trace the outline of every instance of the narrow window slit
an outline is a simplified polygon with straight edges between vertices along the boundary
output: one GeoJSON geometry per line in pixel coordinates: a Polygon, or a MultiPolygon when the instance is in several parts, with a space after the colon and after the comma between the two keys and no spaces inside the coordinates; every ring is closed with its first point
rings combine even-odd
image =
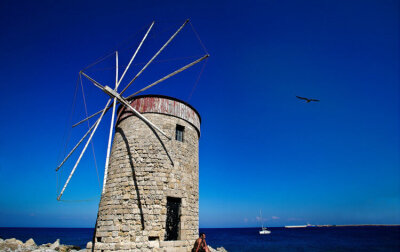
{"type": "Polygon", "coordinates": [[[177,123],[176,128],[176,138],[174,138],[178,141],[183,142],[184,140],[184,131],[185,127],[181,125],[178,125],[177,123]]]}

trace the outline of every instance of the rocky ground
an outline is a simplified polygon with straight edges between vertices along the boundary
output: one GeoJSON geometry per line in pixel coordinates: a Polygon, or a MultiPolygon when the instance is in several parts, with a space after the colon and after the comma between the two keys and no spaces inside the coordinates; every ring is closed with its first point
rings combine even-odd
{"type": "MultiPolygon", "coordinates": [[[[26,241],[25,243],[21,241],[14,238],[4,240],[0,238],[0,251],[9,252],[79,252],[88,252],[88,250],[72,245],[62,245],[58,239],[53,243],[49,243],[40,245],[36,245],[36,244],[32,238],[26,241]]],[[[215,249],[209,247],[210,252],[228,252],[222,247],[215,249]]]]}
{"type": "Polygon", "coordinates": [[[81,250],[81,248],[76,246],[70,245],[61,245],[58,238],[54,243],[43,244],[41,245],[37,245],[32,238],[26,241],[25,243],[21,241],[14,238],[4,240],[0,238],[0,251],[11,252],[69,252],[86,251],[85,249],[81,250]]]}
{"type": "Polygon", "coordinates": [[[216,249],[211,248],[213,247],[208,246],[208,247],[210,251],[211,252],[227,252],[227,250],[225,248],[221,247],[220,247],[216,249]]]}

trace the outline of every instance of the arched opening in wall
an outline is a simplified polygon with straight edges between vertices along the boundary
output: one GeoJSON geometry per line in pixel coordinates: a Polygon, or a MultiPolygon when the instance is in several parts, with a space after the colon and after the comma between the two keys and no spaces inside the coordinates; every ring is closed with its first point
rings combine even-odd
{"type": "Polygon", "coordinates": [[[167,197],[167,207],[166,226],[165,239],[163,240],[168,241],[179,240],[181,215],[181,198],[169,197],[167,197]]]}

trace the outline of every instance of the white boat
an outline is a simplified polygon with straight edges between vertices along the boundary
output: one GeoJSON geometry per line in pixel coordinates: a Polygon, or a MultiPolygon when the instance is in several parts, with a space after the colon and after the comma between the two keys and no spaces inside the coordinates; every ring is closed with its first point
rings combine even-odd
{"type": "Polygon", "coordinates": [[[265,227],[263,227],[263,221],[261,211],[260,209],[260,218],[262,225],[262,230],[259,231],[259,233],[260,235],[265,234],[269,234],[272,232],[265,227]]]}
{"type": "Polygon", "coordinates": [[[259,234],[270,234],[271,232],[269,229],[268,231],[266,227],[262,227],[262,230],[259,231],[259,234]]]}

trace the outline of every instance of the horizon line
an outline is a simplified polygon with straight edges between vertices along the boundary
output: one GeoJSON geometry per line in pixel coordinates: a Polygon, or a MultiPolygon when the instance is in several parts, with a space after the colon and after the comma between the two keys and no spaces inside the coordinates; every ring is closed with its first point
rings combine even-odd
{"type": "MultiPolygon", "coordinates": [[[[399,224],[338,224],[340,225],[333,224],[329,224],[313,225],[316,227],[347,227],[368,226],[400,226],[400,222],[399,224]]],[[[87,229],[91,228],[93,229],[96,227],[41,227],[37,226],[25,227],[19,226],[13,227],[1,226],[0,228],[54,228],[54,229],[58,228],[62,228],[69,229],[67,228],[74,229],[87,229]]],[[[253,228],[261,228],[257,226],[252,226],[250,227],[199,227],[199,229],[234,229],[253,228]]],[[[284,228],[287,226],[299,226],[297,225],[287,225],[285,226],[267,226],[270,228],[284,228]]]]}

